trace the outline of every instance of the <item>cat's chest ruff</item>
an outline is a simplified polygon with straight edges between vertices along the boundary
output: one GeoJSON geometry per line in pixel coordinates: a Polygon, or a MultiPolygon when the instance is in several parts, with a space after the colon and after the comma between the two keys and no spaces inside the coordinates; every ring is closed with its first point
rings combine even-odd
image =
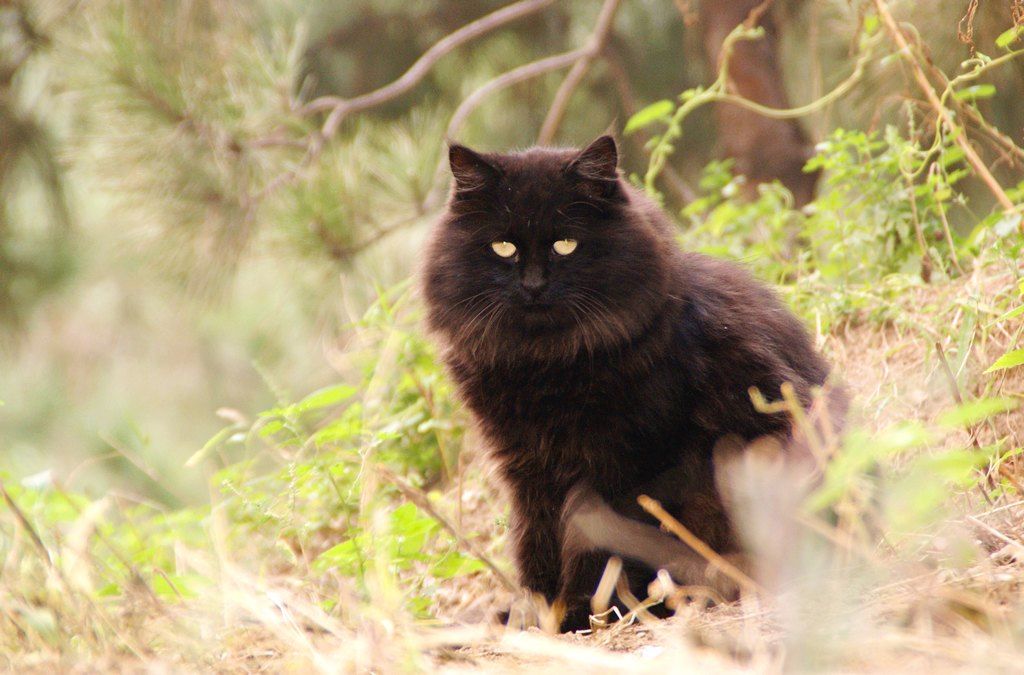
{"type": "Polygon", "coordinates": [[[502,369],[478,372],[466,389],[467,401],[484,428],[497,446],[534,448],[547,461],[559,457],[567,459],[585,457],[591,458],[610,452],[621,452],[643,424],[644,411],[635,398],[624,393],[636,388],[625,385],[614,372],[601,373],[606,377],[595,377],[593,372],[565,370],[512,372],[502,369]]]}
{"type": "Polygon", "coordinates": [[[515,413],[520,419],[538,418],[549,419],[553,413],[559,412],[583,416],[589,411],[600,411],[607,401],[616,378],[614,373],[599,373],[581,368],[543,369],[525,364],[520,368],[494,368],[480,369],[473,378],[472,389],[485,395],[487,407],[499,407],[515,413]]]}

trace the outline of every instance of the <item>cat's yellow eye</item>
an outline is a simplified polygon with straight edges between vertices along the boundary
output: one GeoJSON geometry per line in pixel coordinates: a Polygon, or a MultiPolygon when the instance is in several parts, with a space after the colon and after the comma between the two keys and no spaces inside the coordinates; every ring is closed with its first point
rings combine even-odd
{"type": "Polygon", "coordinates": [[[516,254],[517,249],[515,245],[510,242],[504,241],[500,241],[491,243],[491,247],[495,254],[503,258],[509,258],[516,254]]]}
{"type": "Polygon", "coordinates": [[[578,243],[575,239],[564,239],[554,242],[553,247],[554,251],[558,254],[564,256],[571,254],[576,250],[578,243]]]}

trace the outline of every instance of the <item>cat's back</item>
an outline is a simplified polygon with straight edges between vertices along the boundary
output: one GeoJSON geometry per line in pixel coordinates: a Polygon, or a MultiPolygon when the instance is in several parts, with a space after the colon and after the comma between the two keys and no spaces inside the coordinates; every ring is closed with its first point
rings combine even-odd
{"type": "Polygon", "coordinates": [[[790,381],[800,390],[824,384],[829,374],[829,367],[815,347],[810,334],[804,324],[769,285],[757,279],[740,264],[698,253],[680,252],[673,263],[674,292],[679,299],[676,317],[677,331],[687,336],[688,348],[698,353],[686,356],[692,366],[703,371],[709,381],[723,378],[736,381],[745,397],[747,386],[767,384],[768,388],[777,391],[777,382],[790,381]]]}

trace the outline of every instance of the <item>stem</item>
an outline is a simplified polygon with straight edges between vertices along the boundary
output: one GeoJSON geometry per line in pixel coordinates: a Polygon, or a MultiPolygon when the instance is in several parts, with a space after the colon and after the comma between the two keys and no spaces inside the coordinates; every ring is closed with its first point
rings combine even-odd
{"type": "Polygon", "coordinates": [[[402,76],[390,83],[371,92],[350,99],[328,96],[318,98],[303,107],[302,112],[307,114],[331,110],[333,114],[340,109],[343,116],[382,104],[407,92],[424,79],[436,62],[456,48],[501,26],[538,11],[552,4],[555,0],[521,0],[493,12],[456,30],[430,47],[402,76]]]}
{"type": "Polygon", "coordinates": [[[956,125],[916,58],[914,57],[907,39],[899,28],[885,0],[874,0],[875,7],[890,36],[898,47],[900,53],[910,66],[914,77],[940,121],[955,135],[955,140],[962,150],[975,172],[987,186],[1005,211],[1010,212],[1016,208],[967,139],[964,130],[956,125]]]}
{"type": "Polygon", "coordinates": [[[537,141],[537,145],[546,145],[551,143],[563,119],[572,96],[586,75],[595,60],[604,48],[612,29],[615,15],[620,5],[620,0],[606,0],[601,10],[594,30],[585,48],[586,52],[572,67],[557,91],[550,109],[542,125],[537,141]]]}
{"type": "Polygon", "coordinates": [[[692,111],[706,104],[715,102],[730,103],[750,110],[761,115],[776,119],[788,119],[802,117],[830,105],[847,94],[863,77],[865,68],[873,53],[874,43],[869,41],[866,48],[856,62],[853,71],[841,82],[828,93],[802,106],[784,109],[774,108],[757,103],[746,98],[729,92],[728,85],[728,73],[734,47],[737,41],[761,38],[763,29],[748,26],[749,20],[735,27],[723,41],[717,79],[706,89],[691,90],[683,95],[688,96],[669,121],[667,130],[658,140],[651,152],[651,159],[645,178],[645,187],[650,192],[654,193],[654,182],[665,166],[668,157],[673,150],[673,142],[682,136],[682,123],[692,111]]]}
{"type": "Polygon", "coordinates": [[[646,495],[640,495],[637,500],[641,507],[659,520],[661,524],[702,557],[721,571],[745,590],[757,592],[762,591],[761,587],[741,570],[712,549],[663,508],[660,502],[646,495]]]}

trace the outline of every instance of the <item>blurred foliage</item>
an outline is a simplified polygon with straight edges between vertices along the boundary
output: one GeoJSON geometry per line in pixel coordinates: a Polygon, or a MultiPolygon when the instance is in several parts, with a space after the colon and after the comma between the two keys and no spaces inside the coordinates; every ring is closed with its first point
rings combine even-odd
{"type": "MultiPolygon", "coordinates": [[[[27,556],[4,574],[10,588],[64,584],[66,591],[98,598],[121,597],[140,585],[168,603],[196,597],[217,582],[196,570],[187,557],[219,548],[258,562],[259,574],[303,573],[310,582],[339,575],[355,582],[358,601],[368,600],[367,577],[401,575],[405,607],[423,616],[439,580],[481,571],[484,564],[460,551],[452,534],[411,502],[395,507],[395,488],[382,481],[381,470],[395,472],[424,494],[452,474],[464,424],[433,353],[415,327],[416,317],[406,309],[409,293],[398,290],[382,295],[355,328],[371,348],[361,356],[363,376],[357,384],[324,387],[295,402],[283,400],[251,421],[238,417],[187,462],[189,468],[219,465],[209,477],[214,507],[167,509],[114,494],[96,499],[66,489],[49,471],[17,482],[0,473],[0,483],[25,523],[39,524],[40,545],[54,554],[43,558],[27,556]],[[63,578],[45,581],[50,571],[63,578]],[[222,518],[228,528],[216,526],[222,518]]],[[[0,557],[11,557],[21,537],[0,522],[0,557]]],[[[319,600],[326,611],[344,611],[324,588],[319,600]]]]}
{"type": "Polygon", "coordinates": [[[0,4],[0,338],[5,337],[5,327],[22,323],[34,305],[69,275],[74,263],[69,235],[70,219],[66,202],[62,171],[57,160],[54,141],[40,110],[39,93],[34,90],[34,57],[47,47],[47,37],[41,33],[26,5],[0,4]]]}
{"type": "MultiPolygon", "coordinates": [[[[387,600],[422,617],[441,580],[483,570],[475,533],[451,533],[439,495],[458,482],[467,421],[418,322],[418,299],[409,284],[425,231],[445,195],[444,132],[457,104],[484,82],[530,60],[578,46],[589,36],[600,3],[564,2],[480,39],[443,58],[412,92],[344,121],[327,143],[315,144],[327,116],[302,112],[315,96],[364,94],[396,78],[439,38],[505,3],[288,0],[284,2],[37,1],[0,4],[0,323],[13,338],[0,355],[0,479],[7,493],[0,523],[5,592],[17,630],[3,635],[9,650],[24,638],[53,647],[69,636],[109,632],[95,612],[134,610],[130,599],[152,592],[162,603],[200,598],[231,574],[230,556],[259,576],[289,575],[331,617],[387,600]],[[62,592],[82,602],[62,607],[62,592]]],[[[1016,460],[1021,451],[1009,438],[979,449],[964,447],[955,431],[991,423],[1013,407],[991,384],[1021,365],[1021,213],[997,209],[969,171],[954,134],[942,134],[907,96],[898,58],[872,59],[863,83],[842,104],[815,109],[806,119],[818,144],[806,170],[823,172],[818,198],[801,210],[779,185],[762,185],[753,201],[740,198],[743,179],[716,160],[706,110],[688,116],[669,165],[700,188],[695,201],[665,204],[679,218],[682,245],[744,262],[760,277],[774,283],[819,335],[864,321],[892,324],[925,340],[948,339],[958,377],[975,341],[998,329],[1012,336],[1013,347],[992,364],[981,395],[933,421],[910,420],[873,434],[856,428],[834,449],[836,458],[811,506],[830,509],[854,532],[875,528],[900,545],[902,533],[932,531],[950,491],[987,489],[996,498],[1015,488],[1007,481],[984,487],[980,470],[1016,460]],[[1005,268],[1013,284],[989,295],[908,311],[906,298],[923,286],[966,277],[991,265],[1005,268]]],[[[711,79],[699,58],[699,39],[669,2],[643,0],[622,6],[606,63],[599,61],[574,97],[558,142],[577,143],[622,123],[626,172],[641,176],[649,159],[634,132],[655,130],[679,107],[677,95],[711,79]]],[[[1024,58],[989,63],[1019,47],[1019,31],[994,9],[979,15],[974,54],[954,41],[958,7],[892,3],[917,29],[940,73],[975,73],[949,89],[967,128],[1016,205],[1024,203],[1019,159],[985,129],[1021,129],[1024,58]]],[[[785,30],[784,61],[796,101],[810,100],[841,80],[875,19],[862,2],[778,2],[785,30]]],[[[531,144],[561,78],[552,74],[487,99],[458,136],[487,150],[531,144]]]]}

